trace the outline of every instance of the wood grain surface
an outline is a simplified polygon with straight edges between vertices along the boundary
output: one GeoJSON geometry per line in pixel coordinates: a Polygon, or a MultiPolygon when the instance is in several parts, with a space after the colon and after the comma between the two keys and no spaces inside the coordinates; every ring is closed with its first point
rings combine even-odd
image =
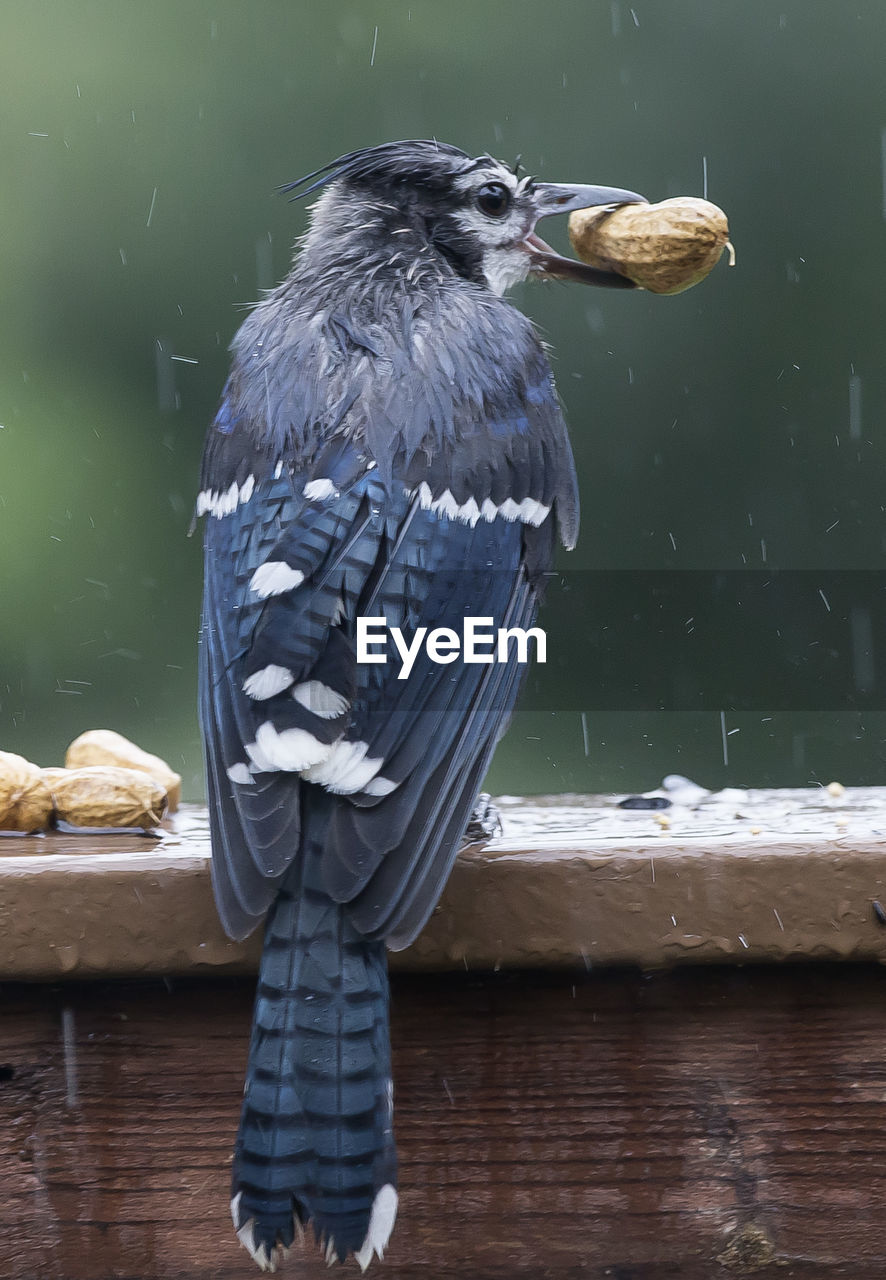
{"type": "MultiPolygon", "coordinates": [[[[646,977],[634,972],[395,976],[393,1013],[396,1121],[401,1158],[401,1212],[386,1261],[372,1268],[380,1280],[535,1277],[541,1280],[724,1280],[745,1275],[764,1280],[882,1280],[886,1273],[886,1013],[886,975],[876,966],[845,965],[685,969],[646,977]]],[[[235,1240],[228,1215],[227,1177],[244,1070],[252,994],[248,980],[5,986],[0,993],[0,1274],[6,1280],[232,1280],[259,1274],[235,1240]]],[[[311,1248],[291,1257],[284,1273],[309,1280],[330,1274],[311,1248]]]]}

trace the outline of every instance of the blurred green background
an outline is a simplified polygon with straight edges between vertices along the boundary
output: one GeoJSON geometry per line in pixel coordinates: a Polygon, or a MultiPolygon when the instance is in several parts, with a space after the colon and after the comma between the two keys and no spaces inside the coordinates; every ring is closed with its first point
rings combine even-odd
{"type": "MultiPolygon", "coordinates": [[[[360,0],[322,5],[224,0],[6,0],[0,53],[3,285],[0,344],[0,746],[51,764],[82,728],[112,726],[172,761],[193,799],[203,790],[194,698],[201,539],[187,539],[203,434],[226,374],[228,344],[248,305],[284,274],[306,212],[273,189],[349,149],[399,137],[437,136],[474,152],[489,150],[549,180],[595,181],[642,190],[651,198],[706,193],[728,211],[739,262],[683,296],[618,295],[565,286],[524,286],[515,296],[551,344],[583,481],[581,546],[562,563],[575,569],[882,569],[884,556],[884,201],[886,8],[877,0],[747,0],[740,5],[698,0],[447,0],[360,0]]],[[[488,781],[497,792],[649,788],[675,770],[710,786],[882,782],[886,715],[824,703],[790,711],[531,711],[518,715],[488,781]]],[[[595,660],[588,635],[563,628],[549,634],[549,679],[568,689],[572,671],[595,660]]],[[[545,223],[545,236],[565,246],[565,226],[545,223]]],[[[883,637],[873,634],[867,660],[876,666],[883,637]]]]}

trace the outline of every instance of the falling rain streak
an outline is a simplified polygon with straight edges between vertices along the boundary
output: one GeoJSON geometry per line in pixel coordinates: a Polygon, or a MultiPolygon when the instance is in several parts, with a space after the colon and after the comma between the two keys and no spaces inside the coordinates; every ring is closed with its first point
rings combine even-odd
{"type": "Polygon", "coordinates": [[[77,1061],[75,1018],[73,1008],[65,1007],[62,1011],[62,1035],[64,1059],[65,1083],[65,1098],[66,1106],[71,1110],[79,1104],[79,1089],[77,1061]]]}
{"type": "Polygon", "coordinates": [[[158,408],[163,412],[175,411],[179,406],[175,382],[175,375],[172,355],[168,348],[167,340],[159,336],[155,341],[155,364],[158,408]]]}
{"type": "Polygon", "coordinates": [[[861,693],[871,692],[876,683],[876,673],[874,661],[874,632],[870,610],[860,606],[855,606],[849,612],[853,675],[856,688],[861,693]]]}
{"type": "Polygon", "coordinates": [[[860,440],[862,435],[862,422],[861,381],[860,375],[852,374],[849,379],[849,439],[860,440]]]}

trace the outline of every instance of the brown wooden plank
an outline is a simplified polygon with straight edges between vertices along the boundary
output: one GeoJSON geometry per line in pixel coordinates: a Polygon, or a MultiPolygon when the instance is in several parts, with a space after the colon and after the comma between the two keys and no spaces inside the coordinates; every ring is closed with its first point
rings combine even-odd
{"type": "MultiPolygon", "coordinates": [[[[394,1280],[420,1276],[501,1280],[511,1276],[630,1280],[708,1280],[735,1275],[870,1280],[886,1276],[886,1069],[883,1026],[884,972],[874,966],[683,970],[650,977],[627,973],[395,978],[393,1020],[397,1124],[401,1159],[401,1213],[388,1257],[377,1273],[394,1280]]],[[[0,1275],[11,1280],[177,1280],[258,1275],[234,1239],[227,1212],[227,1174],[241,1088],[251,1007],[251,984],[231,979],[211,983],[4,987],[0,1001],[0,1275]]],[[[329,1274],[310,1250],[288,1269],[307,1280],[329,1274]]]]}
{"type": "MultiPolygon", "coordinates": [[[[613,797],[575,796],[501,800],[504,835],[461,851],[438,907],[414,945],[392,958],[392,969],[439,969],[572,966],[579,960],[651,968],[684,963],[767,962],[795,958],[886,962],[886,934],[874,905],[886,899],[886,788],[850,788],[835,796],[823,789],[702,792],[697,787],[665,813],[618,809],[613,797]]],[[[15,837],[0,839],[0,980],[36,980],[256,971],[261,937],[236,943],[224,937],[210,886],[208,817],[205,808],[184,805],[159,839],[122,834],[15,837]]]]}

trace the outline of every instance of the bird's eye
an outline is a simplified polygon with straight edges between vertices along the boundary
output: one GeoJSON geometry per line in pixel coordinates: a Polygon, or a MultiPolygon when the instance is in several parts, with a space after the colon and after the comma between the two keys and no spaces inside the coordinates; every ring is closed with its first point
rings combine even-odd
{"type": "Polygon", "coordinates": [[[477,193],[476,200],[477,205],[481,212],[490,217],[497,218],[503,217],[509,210],[511,203],[511,192],[505,184],[498,182],[490,182],[483,185],[477,193]]]}

